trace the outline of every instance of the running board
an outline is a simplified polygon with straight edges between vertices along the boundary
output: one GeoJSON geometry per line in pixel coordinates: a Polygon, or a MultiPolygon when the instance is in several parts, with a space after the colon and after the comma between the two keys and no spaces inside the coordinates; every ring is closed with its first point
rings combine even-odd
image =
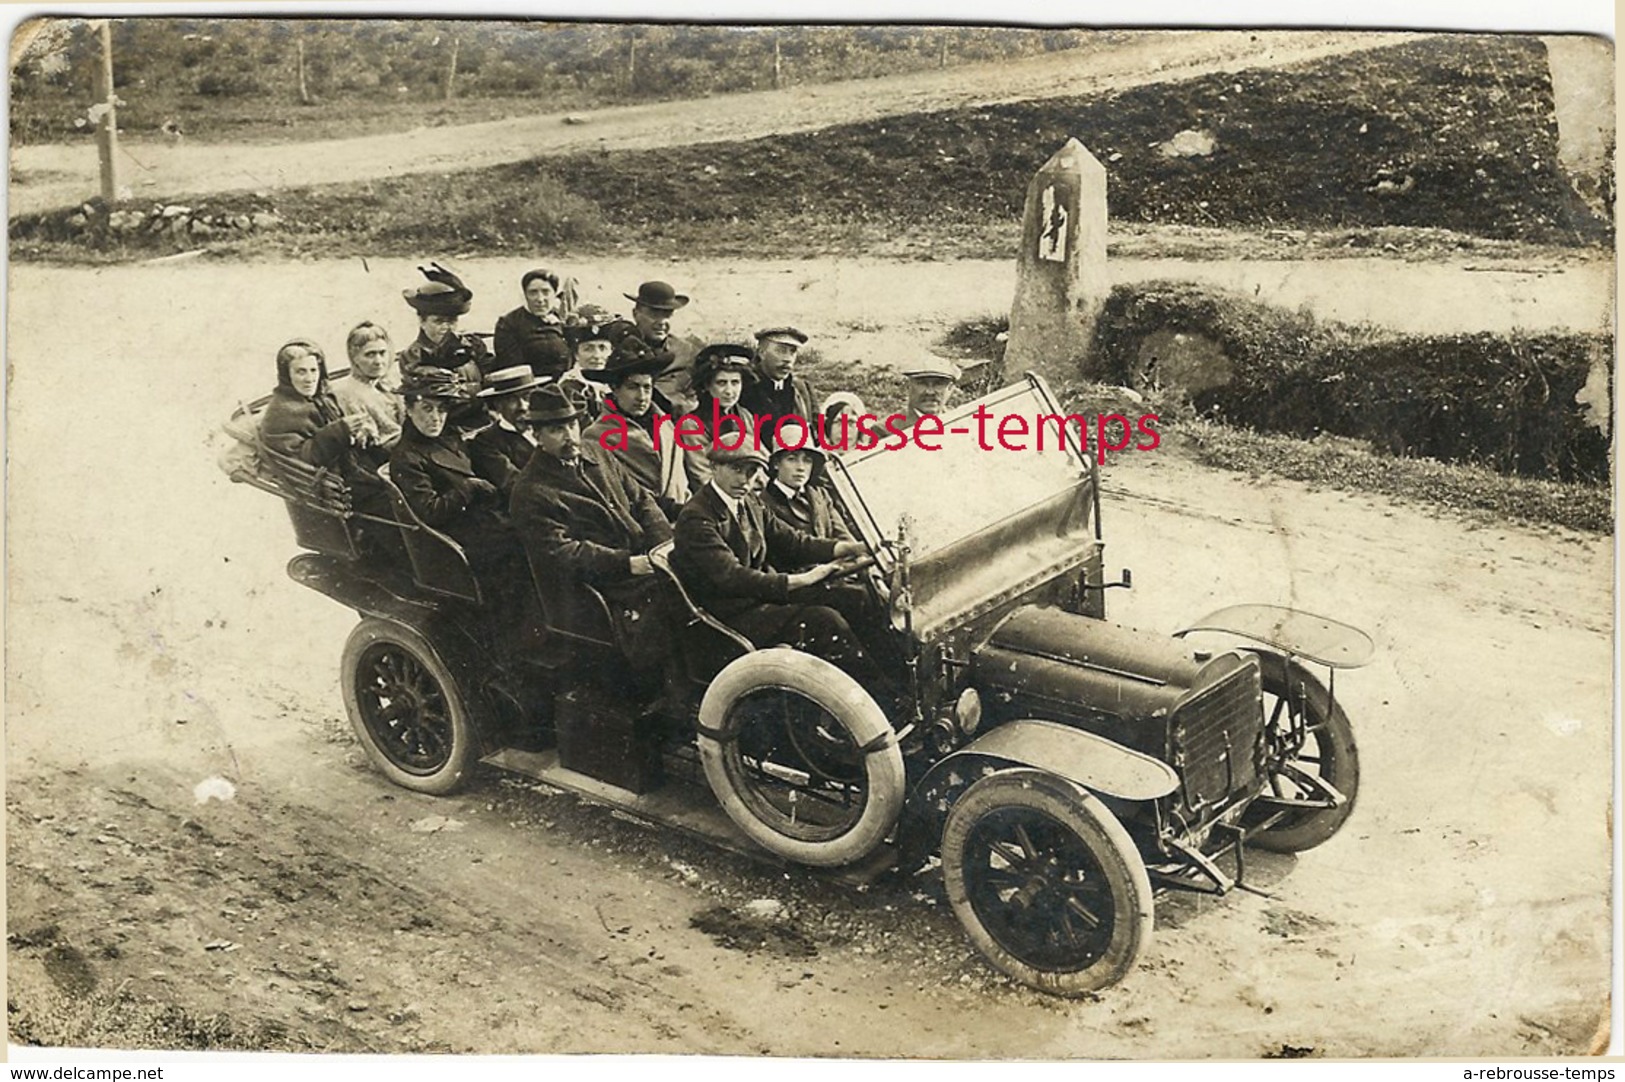
{"type": "MultiPolygon", "coordinates": [[[[506,748],[484,757],[481,762],[508,772],[525,776],[570,793],[590,803],[605,806],[644,825],[669,828],[719,848],[780,868],[795,866],[755,843],[734,825],[706,788],[672,777],[650,792],[638,794],[561,766],[556,748],[535,752],[506,748]]],[[[862,861],[835,869],[807,868],[803,869],[848,886],[871,885],[895,864],[895,850],[884,844],[862,861]]]]}

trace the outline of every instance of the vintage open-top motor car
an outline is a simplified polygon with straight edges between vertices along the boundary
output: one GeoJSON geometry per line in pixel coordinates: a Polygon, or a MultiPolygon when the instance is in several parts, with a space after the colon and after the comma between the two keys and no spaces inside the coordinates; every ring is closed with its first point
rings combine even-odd
{"type": "MultiPolygon", "coordinates": [[[[480,762],[513,770],[736,849],[863,879],[939,857],[946,895],[974,945],[999,971],[1046,992],[1073,996],[1112,984],[1128,973],[1150,936],[1157,890],[1228,892],[1244,876],[1243,845],[1295,853],[1332,838],[1353,810],[1360,774],[1353,731],[1327,680],[1310,672],[1362,666],[1373,652],[1369,637],[1337,621],[1271,605],[1231,606],[1167,635],[1106,621],[1105,582],[1098,469],[1072,434],[1041,451],[984,452],[970,433],[943,438],[941,451],[877,449],[831,456],[828,476],[838,510],[875,560],[855,581],[872,596],[877,626],[859,629],[904,671],[891,673],[907,693],[886,709],[839,667],[786,646],[755,646],[698,607],[657,550],[673,614],[670,631],[689,694],[635,702],[615,675],[621,649],[607,603],[590,584],[532,566],[533,583],[479,583],[454,541],[421,523],[392,485],[393,518],[359,513],[336,477],[269,454],[233,475],[284,498],[302,549],[287,567],[291,578],[355,610],[361,619],[342,652],[342,693],[355,732],[379,770],[401,786],[434,794],[457,790],[480,762]],[[496,588],[525,597],[521,615],[499,620],[489,599],[496,588]]],[[[975,410],[1032,417],[1062,414],[1043,380],[1031,375],[943,417],[947,429],[968,428],[975,410]]]]}

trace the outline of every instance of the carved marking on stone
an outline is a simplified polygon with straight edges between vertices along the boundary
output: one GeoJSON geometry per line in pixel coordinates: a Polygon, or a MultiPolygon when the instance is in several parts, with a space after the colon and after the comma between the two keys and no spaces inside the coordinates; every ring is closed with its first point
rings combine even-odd
{"type": "Polygon", "coordinates": [[[1067,255],[1067,211],[1061,200],[1057,199],[1056,186],[1052,184],[1044,189],[1042,197],[1044,227],[1038,238],[1038,258],[1051,261],[1065,262],[1067,255]]]}

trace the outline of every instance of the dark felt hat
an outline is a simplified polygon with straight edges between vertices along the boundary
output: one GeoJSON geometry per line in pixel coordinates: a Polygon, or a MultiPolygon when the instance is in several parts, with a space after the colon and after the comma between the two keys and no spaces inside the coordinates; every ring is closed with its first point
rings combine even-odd
{"type": "Polygon", "coordinates": [[[705,346],[695,356],[693,363],[693,386],[702,390],[711,377],[719,372],[732,371],[740,372],[748,383],[757,379],[753,366],[754,352],[748,347],[731,343],[718,343],[705,346]]]}
{"type": "Polygon", "coordinates": [[[418,268],[428,281],[415,288],[402,291],[403,297],[411,307],[421,315],[459,316],[465,314],[470,310],[473,293],[456,274],[436,263],[418,268]]]}
{"type": "Polygon", "coordinates": [[[526,410],[520,419],[533,425],[544,425],[584,417],[586,413],[583,401],[557,384],[550,383],[543,386],[531,394],[526,410]]]}
{"type": "Polygon", "coordinates": [[[618,385],[625,377],[644,374],[659,376],[669,364],[667,356],[652,350],[636,335],[623,338],[616,346],[604,368],[593,370],[584,370],[582,374],[589,380],[614,386],[618,385]]]}
{"type": "Polygon", "coordinates": [[[674,288],[668,283],[661,281],[650,281],[640,284],[637,295],[623,294],[627,299],[649,308],[670,311],[686,306],[689,302],[689,297],[675,292],[674,288]]]}

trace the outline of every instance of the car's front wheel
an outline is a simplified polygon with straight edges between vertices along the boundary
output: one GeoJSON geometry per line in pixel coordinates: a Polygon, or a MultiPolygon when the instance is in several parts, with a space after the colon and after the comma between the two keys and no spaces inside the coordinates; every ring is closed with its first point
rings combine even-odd
{"type": "Polygon", "coordinates": [[[1145,866],[1125,828],[1097,798],[1052,775],[1028,768],[996,772],[974,783],[949,811],[940,850],[948,901],[977,949],[1002,973],[1042,991],[1063,996],[1078,996],[1118,982],[1132,967],[1150,937],[1154,921],[1153,894],[1145,866]]]}
{"type": "Polygon", "coordinates": [[[1325,686],[1299,664],[1274,655],[1261,655],[1266,735],[1273,747],[1288,749],[1272,764],[1268,789],[1247,811],[1244,828],[1284,809],[1286,813],[1271,826],[1248,835],[1249,844],[1272,852],[1295,853],[1318,846],[1338,832],[1353,812],[1360,782],[1360,766],[1351,722],[1325,686]]]}

